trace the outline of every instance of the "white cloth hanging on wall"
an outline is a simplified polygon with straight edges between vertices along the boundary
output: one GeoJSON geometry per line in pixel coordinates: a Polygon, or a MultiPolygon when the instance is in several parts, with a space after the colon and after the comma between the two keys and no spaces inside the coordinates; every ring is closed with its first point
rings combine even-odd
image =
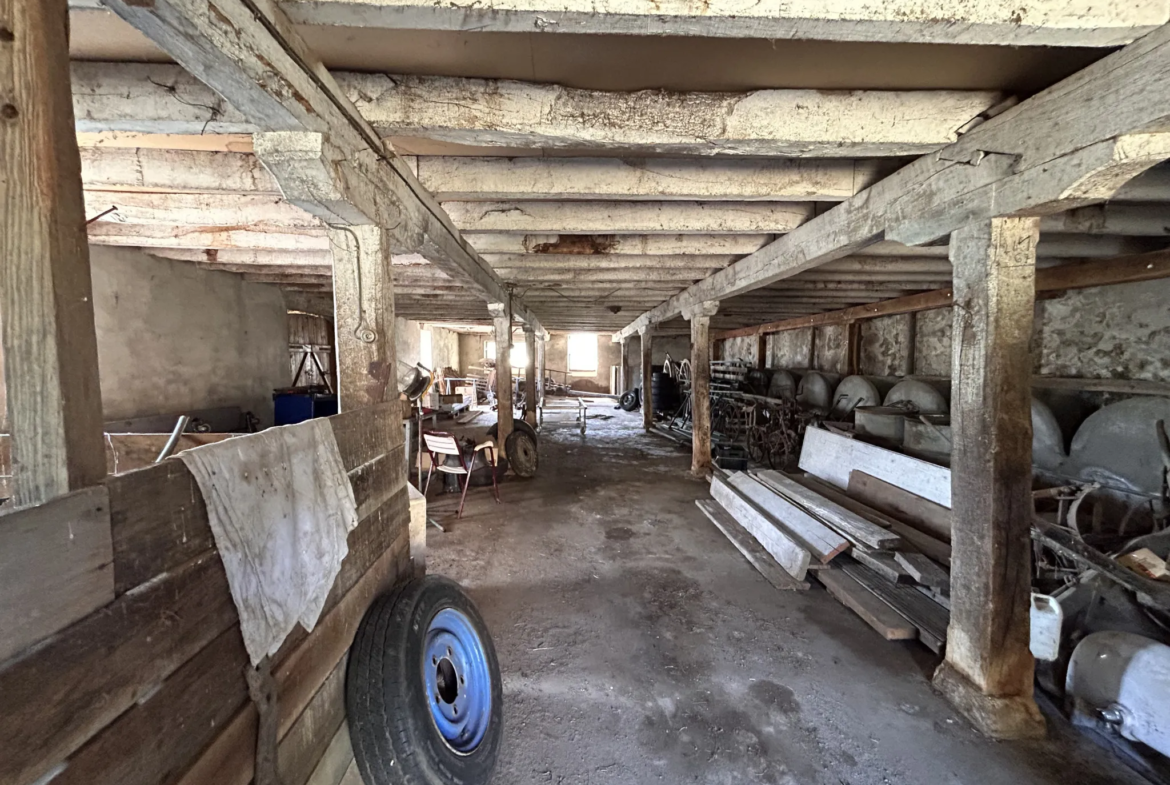
{"type": "Polygon", "coordinates": [[[253,665],[276,652],[298,621],[311,632],[348,551],[347,536],[358,524],[355,498],[329,420],[316,419],[184,451],[178,455],[195,477],[207,507],[210,524],[239,616],[244,641],[253,665]]]}

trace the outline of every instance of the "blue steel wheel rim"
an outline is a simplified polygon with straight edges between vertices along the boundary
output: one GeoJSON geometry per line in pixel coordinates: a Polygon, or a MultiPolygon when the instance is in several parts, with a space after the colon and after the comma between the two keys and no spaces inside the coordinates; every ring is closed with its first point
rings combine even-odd
{"type": "Polygon", "coordinates": [[[449,748],[460,754],[470,754],[479,746],[486,734],[490,722],[492,706],[492,689],[491,674],[483,644],[470,619],[463,613],[452,608],[444,608],[431,619],[426,633],[422,668],[427,700],[433,723],[449,748]]]}

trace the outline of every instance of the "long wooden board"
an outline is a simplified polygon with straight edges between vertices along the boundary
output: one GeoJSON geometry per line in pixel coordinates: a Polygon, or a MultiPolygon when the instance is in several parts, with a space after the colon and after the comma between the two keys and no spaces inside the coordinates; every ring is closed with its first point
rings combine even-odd
{"type": "Polygon", "coordinates": [[[156,688],[165,679],[238,620],[228,589],[226,576],[218,556],[211,554],[143,590],[123,595],[100,612],[93,613],[51,639],[43,648],[0,671],[0,690],[5,706],[0,715],[0,783],[29,783],[38,779],[156,688]]]}
{"type": "Polygon", "coordinates": [[[950,545],[935,538],[899,520],[875,509],[849,496],[843,491],[811,475],[805,474],[791,474],[791,478],[800,484],[830,499],[836,503],[883,526],[887,526],[904,539],[903,549],[912,548],[945,565],[950,563],[950,545]]]}
{"type": "Polygon", "coordinates": [[[248,689],[243,672],[248,660],[239,629],[228,629],[162,683],[160,688],[133,709],[126,712],[72,756],[63,772],[52,780],[58,785],[153,785],[172,781],[215,737],[248,699],[248,689]]]}
{"type": "Polygon", "coordinates": [[[796,580],[777,564],[762,546],[725,510],[712,500],[697,500],[696,504],[699,508],[758,572],[778,590],[807,590],[810,585],[806,582],[796,580]]]}
{"type": "Polygon", "coordinates": [[[114,600],[114,579],[109,500],[105,487],[97,486],[63,496],[41,505],[11,512],[0,517],[0,663],[114,600]]]}
{"type": "Polygon", "coordinates": [[[816,577],[835,598],[855,613],[886,640],[914,640],[918,638],[918,629],[876,596],[844,572],[838,569],[817,571],[816,577]]]}
{"type": "Polygon", "coordinates": [[[951,481],[949,469],[884,448],[817,428],[809,428],[805,434],[799,464],[801,469],[843,490],[848,488],[850,472],[858,469],[943,506],[949,508],[951,503],[951,481]]]}
{"type": "Polygon", "coordinates": [[[837,504],[823,496],[799,484],[779,472],[765,469],[754,474],[761,483],[790,500],[821,520],[855,543],[881,550],[896,548],[902,541],[899,535],[837,504]]]}
{"type": "Polygon", "coordinates": [[[842,570],[918,628],[920,640],[934,652],[940,653],[945,643],[949,618],[947,610],[910,586],[891,584],[866,567],[850,560],[841,565],[842,570]]]}
{"type": "Polygon", "coordinates": [[[728,480],[729,484],[775,520],[796,540],[824,565],[851,547],[848,540],[813,516],[806,510],[767,487],[746,473],[734,473],[728,480]]]}
{"type": "Polygon", "coordinates": [[[949,543],[951,539],[952,515],[949,509],[904,489],[859,470],[850,472],[847,490],[849,494],[866,504],[894,516],[942,541],[949,543]]]}
{"type": "Polygon", "coordinates": [[[712,478],[711,490],[712,496],[772,557],[792,577],[799,581],[804,581],[811,559],[809,552],[790,536],[782,531],[768,515],[743,496],[720,476],[712,478]]]}

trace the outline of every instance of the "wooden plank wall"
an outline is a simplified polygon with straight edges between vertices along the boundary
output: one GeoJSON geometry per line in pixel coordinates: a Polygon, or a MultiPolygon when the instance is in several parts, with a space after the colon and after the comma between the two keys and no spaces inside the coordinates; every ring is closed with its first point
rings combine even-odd
{"type": "MultiPolygon", "coordinates": [[[[54,785],[246,785],[253,777],[257,723],[244,675],[248,661],[222,564],[215,549],[203,501],[194,479],[179,460],[107,478],[112,529],[114,601],[0,665],[0,692],[6,705],[0,715],[0,783],[26,785],[51,778],[54,785]]],[[[285,785],[305,785],[343,724],[345,655],[361,617],[373,597],[409,574],[408,507],[399,404],[393,402],[331,417],[341,455],[352,481],[362,523],[349,535],[349,551],[313,634],[297,627],[273,660],[279,718],[278,766],[285,785]]]]}
{"type": "MultiPolygon", "coordinates": [[[[113,475],[143,468],[152,465],[171,436],[165,433],[104,433],[107,473],[113,475]]],[[[11,437],[7,434],[0,434],[0,499],[12,497],[11,480],[12,475],[11,456],[11,437]]],[[[175,453],[191,448],[238,436],[234,433],[183,433],[175,449],[175,453]]]]}

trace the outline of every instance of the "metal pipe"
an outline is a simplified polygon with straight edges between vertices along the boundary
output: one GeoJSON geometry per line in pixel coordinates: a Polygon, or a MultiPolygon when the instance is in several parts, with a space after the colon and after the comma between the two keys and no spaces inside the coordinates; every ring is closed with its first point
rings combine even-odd
{"type": "Polygon", "coordinates": [[[190,415],[185,414],[179,417],[173,430],[169,438],[156,459],[154,463],[160,463],[171,455],[175,450],[182,435],[185,431],[190,421],[190,415]]]}

